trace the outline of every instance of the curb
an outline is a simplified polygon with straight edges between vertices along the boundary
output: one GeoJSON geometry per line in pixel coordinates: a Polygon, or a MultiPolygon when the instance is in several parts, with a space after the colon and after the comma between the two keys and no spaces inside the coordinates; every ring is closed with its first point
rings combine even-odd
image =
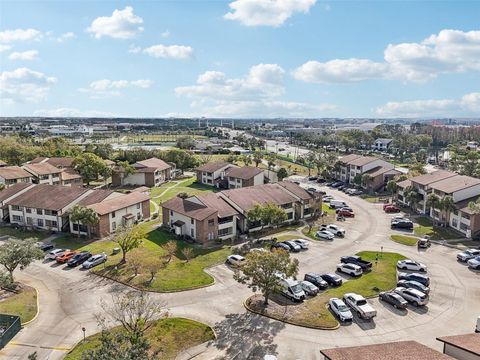
{"type": "Polygon", "coordinates": [[[35,290],[36,294],[36,300],[37,310],[35,316],[30,320],[24,323],[21,323],[21,325],[22,327],[31,323],[36,320],[38,316],[40,311],[39,298],[39,293],[37,289],[38,288],[32,287],[35,290]]]}
{"type": "Polygon", "coordinates": [[[337,330],[339,327],[340,329],[340,325],[337,320],[337,325],[334,327],[315,326],[303,325],[289,321],[290,320],[281,320],[264,313],[251,309],[247,304],[247,302],[252,296],[248,298],[243,302],[245,308],[252,313],[256,314],[278,321],[292,325],[300,327],[313,329],[318,330],[337,330]]]}

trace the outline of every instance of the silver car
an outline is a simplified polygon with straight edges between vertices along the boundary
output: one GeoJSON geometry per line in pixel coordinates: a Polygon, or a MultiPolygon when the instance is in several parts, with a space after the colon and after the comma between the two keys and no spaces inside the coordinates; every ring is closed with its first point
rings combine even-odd
{"type": "Polygon", "coordinates": [[[82,264],[82,267],[85,269],[89,269],[91,268],[107,261],[107,255],[104,253],[101,254],[93,255],[82,264]]]}
{"type": "Polygon", "coordinates": [[[341,322],[352,321],[353,317],[352,313],[346,304],[341,299],[337,298],[331,298],[328,303],[329,307],[334,314],[338,317],[341,322]]]}
{"type": "Polygon", "coordinates": [[[55,249],[53,250],[52,250],[45,255],[45,260],[55,260],[58,256],[62,256],[66,251],[70,251],[66,249],[55,249]]]}
{"type": "Polygon", "coordinates": [[[308,281],[301,281],[300,284],[305,293],[310,296],[314,296],[318,294],[319,290],[319,288],[312,283],[308,281]]]}
{"type": "Polygon", "coordinates": [[[418,290],[412,288],[408,288],[398,287],[393,291],[403,297],[406,300],[410,303],[414,304],[416,306],[423,306],[427,304],[428,304],[429,299],[428,295],[425,294],[418,290]]]}

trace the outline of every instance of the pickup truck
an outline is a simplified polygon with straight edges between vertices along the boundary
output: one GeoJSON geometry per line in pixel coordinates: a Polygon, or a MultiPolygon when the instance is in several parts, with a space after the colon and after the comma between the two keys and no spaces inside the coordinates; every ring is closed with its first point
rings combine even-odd
{"type": "Polygon", "coordinates": [[[370,305],[368,303],[364,297],[358,294],[354,293],[346,293],[343,298],[345,303],[353,310],[357,313],[360,318],[367,320],[374,318],[377,314],[376,310],[370,305]]]}
{"type": "Polygon", "coordinates": [[[349,264],[348,263],[357,265],[361,267],[363,271],[367,271],[371,270],[372,266],[372,263],[368,261],[363,260],[360,256],[342,256],[339,260],[343,263],[349,264]]]}

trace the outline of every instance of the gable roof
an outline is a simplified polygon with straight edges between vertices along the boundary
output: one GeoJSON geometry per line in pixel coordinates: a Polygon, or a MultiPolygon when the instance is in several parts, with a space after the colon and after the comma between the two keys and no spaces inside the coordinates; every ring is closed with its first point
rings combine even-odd
{"type": "Polygon", "coordinates": [[[254,167],[249,166],[241,167],[231,166],[233,167],[228,168],[225,172],[227,176],[241,179],[246,180],[250,179],[257,175],[261,173],[263,173],[264,170],[254,167]]]}
{"type": "Polygon", "coordinates": [[[351,154],[344,156],[340,158],[339,157],[339,162],[341,162],[347,164],[351,161],[352,161],[360,157],[360,155],[355,154],[351,154]]]}
{"type": "Polygon", "coordinates": [[[183,199],[179,197],[175,197],[161,204],[162,208],[168,209],[186,216],[200,221],[218,212],[216,209],[190,201],[187,199],[183,199]]]}
{"type": "Polygon", "coordinates": [[[361,156],[349,162],[349,165],[358,166],[363,166],[377,160],[379,160],[378,158],[369,156],[361,156]]]}
{"type": "Polygon", "coordinates": [[[229,163],[224,161],[219,161],[221,162],[210,162],[201,166],[196,168],[195,170],[198,171],[210,172],[209,173],[217,171],[227,166],[230,166],[235,167],[235,166],[229,163]]]}
{"type": "Polygon", "coordinates": [[[379,138],[375,140],[376,143],[379,142],[383,144],[387,144],[387,145],[394,140],[390,138],[379,138]]]}
{"type": "Polygon", "coordinates": [[[195,197],[206,206],[210,208],[216,209],[218,212],[218,217],[222,218],[237,215],[240,213],[231,206],[220,196],[216,193],[204,193],[195,197]]]}
{"type": "Polygon", "coordinates": [[[407,179],[403,181],[397,183],[397,186],[401,188],[405,188],[409,186],[411,186],[412,183],[410,179],[407,179]]]}
{"type": "Polygon", "coordinates": [[[35,164],[26,164],[22,167],[26,170],[30,172],[35,175],[46,175],[60,173],[62,172],[62,170],[48,163],[39,163],[35,164]]]}
{"type": "Polygon", "coordinates": [[[164,161],[160,159],[156,158],[151,158],[145,160],[136,162],[136,163],[132,165],[139,170],[142,168],[154,169],[150,172],[152,172],[156,170],[165,170],[171,168],[172,166],[164,161]]]}
{"type": "Polygon", "coordinates": [[[416,183],[420,185],[428,185],[433,183],[450,177],[452,177],[458,175],[454,173],[449,171],[443,170],[438,170],[431,173],[426,174],[417,176],[410,179],[413,183],[416,183]]]}
{"type": "Polygon", "coordinates": [[[125,208],[145,201],[149,201],[149,196],[143,193],[137,192],[133,192],[131,193],[109,199],[103,201],[95,204],[88,205],[87,207],[95,210],[99,215],[103,215],[125,208]]]}
{"type": "Polygon", "coordinates": [[[14,184],[9,187],[4,189],[5,190],[0,191],[0,202],[2,202],[8,199],[23,190],[29,187],[34,186],[36,186],[34,184],[30,183],[19,182],[14,184]]]}
{"type": "Polygon", "coordinates": [[[22,178],[31,178],[32,176],[30,173],[18,166],[7,166],[5,167],[0,167],[0,177],[1,177],[7,180],[12,180],[22,178]]]}
{"type": "Polygon", "coordinates": [[[0,161],[0,168],[2,166],[6,166],[7,164],[7,163],[1,160],[0,161]]]}
{"type": "Polygon", "coordinates": [[[73,167],[74,158],[72,157],[36,157],[36,158],[30,161],[29,164],[49,163],[50,164],[57,167],[63,167],[61,168],[69,167],[73,167]]]}
{"type": "Polygon", "coordinates": [[[28,190],[22,194],[7,202],[10,205],[14,205],[32,208],[38,208],[58,211],[70,204],[90,190],[79,187],[71,187],[56,185],[40,184],[28,190]]]}
{"type": "Polygon", "coordinates": [[[480,184],[480,179],[462,175],[456,175],[433,183],[428,186],[431,188],[448,194],[480,184]]]}
{"type": "Polygon", "coordinates": [[[78,204],[82,206],[86,206],[101,202],[102,201],[109,197],[113,192],[112,190],[99,189],[97,190],[91,190],[91,193],[78,202],[78,204]]]}
{"type": "Polygon", "coordinates": [[[290,181],[282,181],[277,184],[281,186],[292,193],[296,196],[303,200],[309,200],[315,197],[308,192],[308,191],[296,184],[290,181]]]}
{"type": "Polygon", "coordinates": [[[66,168],[68,169],[63,169],[63,170],[60,174],[60,178],[65,181],[66,180],[81,179],[82,177],[79,173],[72,169],[66,168]]]}
{"type": "Polygon", "coordinates": [[[438,337],[437,340],[458,348],[462,349],[472,354],[476,355],[480,355],[480,333],[472,333],[474,332],[466,334],[441,337],[438,337]]]}

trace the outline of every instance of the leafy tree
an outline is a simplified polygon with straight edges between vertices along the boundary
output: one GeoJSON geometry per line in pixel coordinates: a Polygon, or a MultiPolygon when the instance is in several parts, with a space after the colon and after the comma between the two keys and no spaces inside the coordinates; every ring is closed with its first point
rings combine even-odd
{"type": "Polygon", "coordinates": [[[469,202],[468,207],[476,214],[480,214],[480,198],[479,198],[475,201],[473,201],[469,202]]]}
{"type": "Polygon", "coordinates": [[[357,174],[357,176],[356,174],[353,180],[354,184],[358,185],[359,186],[363,185],[362,184],[362,176],[361,174],[357,174]]]}
{"type": "Polygon", "coordinates": [[[277,158],[275,154],[268,154],[266,157],[266,158],[268,165],[268,169],[271,170],[275,165],[277,158]]]}
{"type": "Polygon", "coordinates": [[[249,155],[243,155],[245,156],[241,156],[243,157],[241,158],[245,165],[248,166],[252,164],[252,160],[253,161],[251,156],[249,155]]]}
{"type": "Polygon", "coordinates": [[[130,225],[125,225],[117,228],[113,241],[118,244],[122,251],[122,256],[121,263],[126,263],[126,257],[127,253],[134,249],[138,248],[140,246],[145,235],[143,228],[137,225],[134,226],[130,225]]]}
{"type": "Polygon", "coordinates": [[[132,167],[128,161],[119,161],[117,164],[122,170],[125,175],[127,176],[132,174],[135,172],[135,168],[133,166],[132,167]]]}
{"type": "Polygon", "coordinates": [[[12,283],[14,282],[13,273],[18,267],[22,270],[30,265],[35,260],[43,259],[43,253],[36,245],[35,239],[18,240],[14,239],[3,243],[0,247],[0,264],[3,265],[8,272],[12,283]]]}
{"type": "Polygon", "coordinates": [[[387,183],[386,187],[387,191],[391,193],[393,197],[396,192],[398,187],[396,181],[394,180],[389,180],[387,183]]]}
{"type": "Polygon", "coordinates": [[[232,163],[230,164],[235,164],[235,163],[240,160],[239,159],[237,155],[231,154],[227,157],[227,162],[232,163]]]}
{"type": "Polygon", "coordinates": [[[251,223],[260,223],[263,229],[264,224],[263,221],[263,209],[261,205],[259,204],[255,204],[255,206],[247,212],[247,220],[251,223]]]}
{"type": "Polygon", "coordinates": [[[162,153],[159,157],[163,160],[167,162],[175,163],[177,168],[183,173],[186,170],[194,168],[199,165],[199,160],[192,154],[183,150],[178,150],[170,150],[162,153]]]}
{"type": "Polygon", "coordinates": [[[182,136],[177,138],[176,146],[181,149],[184,149],[189,150],[194,148],[195,146],[195,142],[193,138],[189,136],[182,136]]]}
{"type": "Polygon", "coordinates": [[[286,169],[282,167],[282,168],[279,169],[277,173],[278,180],[281,181],[285,178],[288,177],[288,173],[286,169]]]}
{"type": "Polygon", "coordinates": [[[194,253],[192,248],[188,247],[184,247],[181,251],[182,254],[185,258],[187,263],[189,263],[192,258],[194,257],[194,253]]]}
{"type": "Polygon", "coordinates": [[[256,167],[258,167],[261,162],[262,162],[263,156],[262,152],[258,150],[254,152],[253,157],[253,162],[254,162],[256,167]]]}
{"type": "Polygon", "coordinates": [[[245,284],[255,292],[258,290],[261,291],[264,297],[264,304],[268,306],[268,301],[271,294],[280,290],[278,279],[279,275],[286,278],[296,276],[298,272],[298,259],[291,259],[288,252],[282,249],[276,249],[271,252],[249,252],[246,256],[245,264],[234,274],[234,279],[240,283],[245,284]]]}
{"type": "Polygon", "coordinates": [[[77,224],[78,229],[77,236],[80,237],[80,224],[83,224],[87,226],[87,234],[89,239],[91,236],[91,227],[97,225],[99,221],[98,214],[93,209],[82,206],[77,204],[72,209],[70,213],[70,219],[72,222],[77,224]]]}
{"type": "Polygon", "coordinates": [[[420,196],[416,190],[413,186],[410,186],[406,188],[405,187],[404,194],[405,199],[410,206],[413,210],[416,210],[418,202],[420,201],[420,196]]]}
{"type": "Polygon", "coordinates": [[[96,144],[92,152],[103,159],[108,159],[112,158],[113,152],[114,152],[113,148],[111,144],[96,144]]]}
{"type": "Polygon", "coordinates": [[[178,249],[176,241],[171,240],[169,241],[163,245],[163,249],[164,249],[166,253],[165,257],[167,258],[167,265],[171,260],[173,256],[174,256],[178,249]]]}
{"type": "Polygon", "coordinates": [[[261,223],[261,231],[263,230],[264,226],[269,225],[277,226],[287,220],[287,215],[286,211],[282,208],[272,203],[269,203],[264,205],[256,204],[253,208],[249,210],[247,214],[247,218],[250,222],[257,223],[261,223]]]}
{"type": "Polygon", "coordinates": [[[80,174],[87,183],[88,186],[91,181],[98,179],[99,174],[104,173],[107,166],[102,158],[92,153],[84,153],[75,157],[74,164],[73,162],[75,168],[80,174]]]}
{"type": "Polygon", "coordinates": [[[364,187],[368,188],[373,180],[371,175],[369,174],[363,174],[361,178],[361,181],[364,187]]]}
{"type": "Polygon", "coordinates": [[[0,191],[4,190],[6,188],[5,184],[1,183],[0,184],[0,191]]]}

